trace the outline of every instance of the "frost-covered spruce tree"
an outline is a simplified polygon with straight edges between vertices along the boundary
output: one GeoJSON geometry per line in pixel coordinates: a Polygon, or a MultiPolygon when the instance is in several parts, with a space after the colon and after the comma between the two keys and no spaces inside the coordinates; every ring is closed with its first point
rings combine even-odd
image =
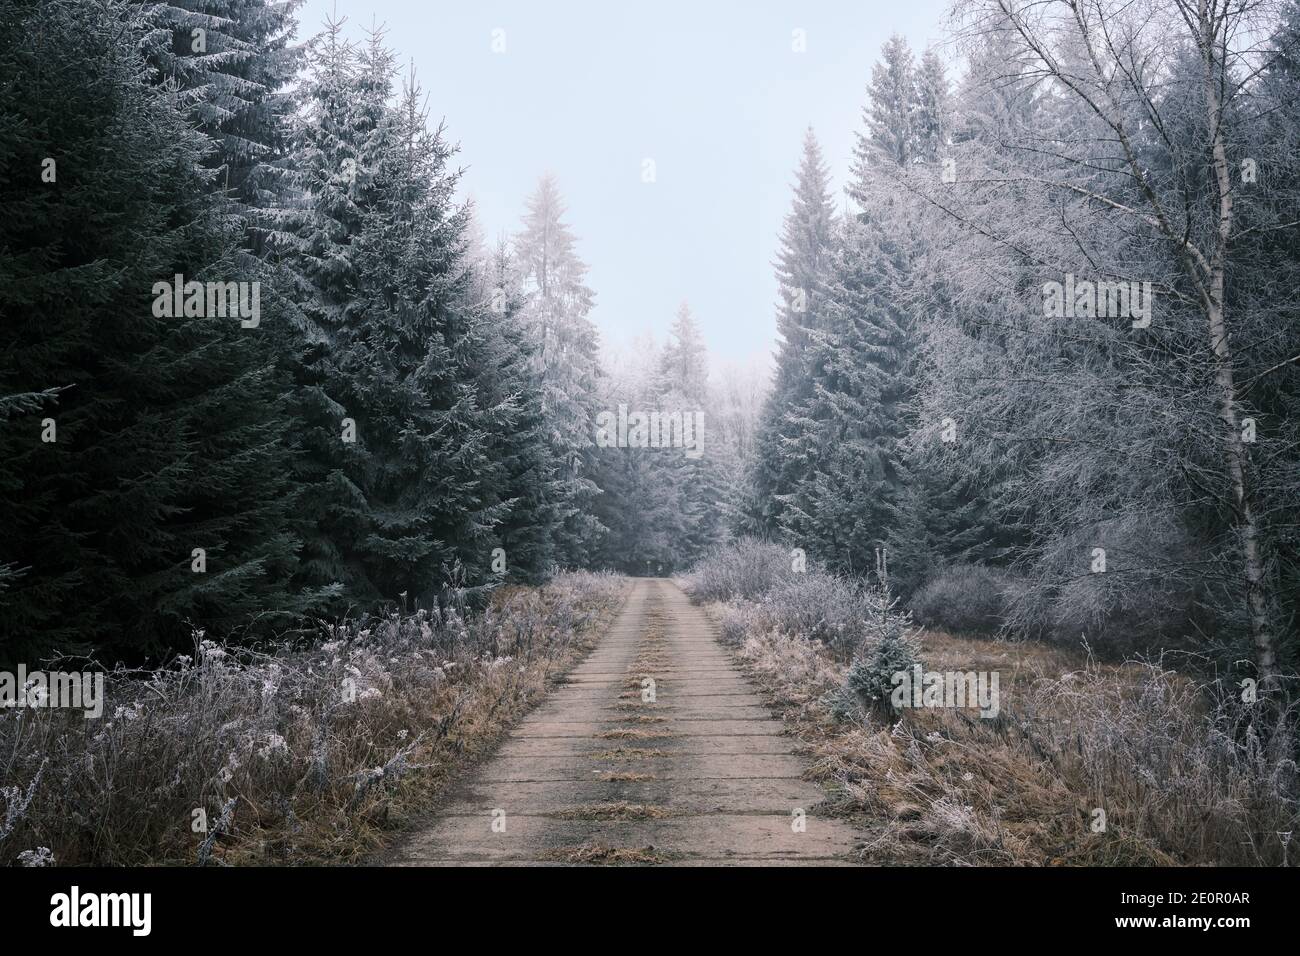
{"type": "MultiPolygon", "coordinates": [[[[801,543],[836,571],[864,574],[874,550],[893,538],[901,523],[899,504],[908,481],[901,445],[906,433],[915,327],[904,297],[914,250],[899,203],[878,185],[877,167],[913,163],[919,155],[914,126],[917,113],[916,77],[910,52],[900,37],[892,37],[873,71],[864,129],[858,136],[848,193],[859,209],[834,234],[824,268],[822,319],[807,332],[805,393],[784,414],[791,427],[783,441],[788,477],[779,524],[787,538],[801,543]]],[[[899,551],[907,556],[907,542],[899,542],[899,551]]]]}
{"type": "Polygon", "coordinates": [[[865,614],[863,624],[863,639],[845,676],[844,685],[833,707],[842,716],[857,712],[874,713],[886,719],[896,719],[900,714],[891,697],[897,685],[897,674],[910,674],[921,661],[920,646],[913,636],[910,614],[898,607],[899,602],[891,590],[887,551],[882,549],[875,552],[875,580],[866,590],[864,596],[865,614]]]}
{"type": "Polygon", "coordinates": [[[540,383],[532,371],[531,337],[522,317],[524,294],[508,245],[503,237],[490,253],[482,249],[476,259],[472,297],[481,313],[484,325],[483,357],[479,369],[484,406],[498,409],[490,430],[491,444],[487,456],[493,468],[484,481],[508,507],[493,534],[494,546],[502,548],[498,564],[504,563],[506,579],[530,581],[541,580],[555,565],[554,539],[558,522],[557,500],[562,492],[556,472],[558,467],[548,442],[540,383]]]}
{"type": "Polygon", "coordinates": [[[466,245],[468,211],[452,202],[458,174],[447,166],[454,151],[438,130],[430,131],[413,80],[393,106],[395,66],[381,35],[374,33],[358,51],[346,46],[332,24],[314,51],[298,158],[306,193],[297,211],[296,232],[284,240],[291,264],[304,279],[301,398],[322,502],[316,537],[308,541],[314,572],[338,576],[351,600],[436,600],[451,579],[473,586],[488,581],[496,526],[510,511],[494,438],[513,428],[515,411],[509,395],[490,400],[482,375],[491,350],[483,303],[473,301],[466,245]]]}
{"type": "Polygon", "coordinates": [[[829,170],[811,128],[805,134],[791,207],[784,223],[776,269],[780,296],[777,315],[778,346],[774,384],[764,403],[756,432],[743,518],[737,530],[764,536],[782,531],[781,517],[786,500],[796,482],[807,478],[815,466],[806,437],[811,424],[802,414],[812,391],[812,360],[809,353],[810,334],[824,329],[826,271],[830,261],[835,215],[829,186],[829,170]]]}
{"type": "Polygon", "coordinates": [[[710,404],[707,348],[689,306],[683,302],[671,327],[669,339],[659,357],[656,379],[654,384],[655,406],[662,414],[681,412],[683,421],[694,420],[694,450],[675,447],[654,449],[664,480],[673,491],[675,500],[671,520],[676,527],[672,557],[673,567],[686,567],[715,545],[722,531],[722,476],[710,440],[710,404]]]}
{"type": "Polygon", "coordinates": [[[308,46],[305,73],[297,94],[302,106],[295,122],[289,166],[296,189],[280,199],[273,210],[275,225],[267,234],[268,253],[282,285],[289,289],[289,319],[279,331],[281,364],[293,377],[291,408],[302,453],[292,477],[303,492],[304,509],[297,516],[303,543],[299,583],[309,587],[336,586],[340,611],[352,601],[378,594],[359,561],[356,543],[366,532],[365,496],[344,468],[366,439],[346,403],[348,396],[338,361],[338,333],[345,327],[360,278],[353,243],[377,198],[373,175],[378,163],[376,131],[387,107],[373,97],[365,98],[359,55],[343,37],[341,21],[330,20],[308,46]]]}
{"type": "MultiPolygon", "coordinates": [[[[593,477],[602,491],[595,503],[596,517],[607,530],[598,547],[596,564],[640,575],[658,573],[660,568],[671,569],[678,560],[685,531],[681,518],[674,468],[678,451],[602,443],[595,451],[593,477]]],[[[630,413],[658,408],[660,386],[659,373],[663,349],[650,339],[636,344],[634,360],[630,367],[614,367],[600,377],[601,405],[614,414],[621,403],[630,413]]]]}
{"type": "Polygon", "coordinates": [[[533,337],[534,370],[541,387],[549,441],[555,460],[561,525],[556,540],[556,561],[565,566],[584,566],[604,530],[593,514],[593,504],[600,490],[591,477],[596,427],[599,334],[588,316],[594,302],[594,293],[586,284],[587,267],[576,253],[576,239],[563,217],[565,209],[555,178],[544,175],[528,203],[520,233],[515,237],[514,251],[527,300],[522,313],[533,337]]]}
{"type": "MultiPolygon", "coordinates": [[[[484,407],[477,368],[484,351],[482,316],[469,300],[464,240],[468,211],[452,203],[457,174],[447,166],[454,149],[426,125],[419,89],[411,78],[396,109],[385,109],[371,133],[373,196],[352,246],[359,278],[345,320],[335,333],[337,363],[344,385],[343,399],[357,425],[360,440],[344,471],[365,497],[365,512],[356,512],[366,529],[355,543],[369,580],[388,599],[402,592],[430,601],[453,576],[474,585],[486,579],[492,531],[505,512],[489,455],[494,414],[510,414],[509,408],[484,407]]],[[[359,61],[363,95],[378,107],[388,102],[392,57],[379,36],[371,36],[359,61]]]]}
{"type": "Polygon", "coordinates": [[[925,51],[915,72],[916,107],[913,114],[912,131],[916,160],[927,163],[939,162],[952,137],[953,106],[950,88],[943,62],[933,49],[925,51]]]}
{"type": "Polygon", "coordinates": [[[269,207],[287,184],[276,168],[288,151],[293,98],[288,90],[302,64],[303,48],[294,42],[297,26],[296,13],[303,0],[153,0],[145,5],[144,14],[150,26],[142,44],[160,79],[177,89],[196,126],[213,141],[215,149],[204,161],[217,172],[215,185],[232,199],[235,213],[245,218],[251,246],[260,250],[259,210],[269,207]]]}
{"type": "Polygon", "coordinates": [[[749,474],[759,417],[765,399],[770,377],[753,362],[744,366],[724,365],[718,369],[717,381],[712,385],[708,424],[708,452],[718,471],[722,531],[729,536],[751,525],[752,506],[749,474]]]}
{"type": "Polygon", "coordinates": [[[899,166],[908,166],[918,155],[917,116],[920,103],[913,54],[902,36],[894,34],[883,45],[880,58],[873,67],[868,93],[868,103],[864,110],[865,134],[859,134],[859,145],[854,149],[858,165],[862,162],[865,142],[871,150],[899,166]]]}
{"type": "MultiPolygon", "coordinates": [[[[957,252],[946,228],[933,228],[934,215],[909,199],[906,230],[917,237],[906,288],[899,291],[917,322],[917,358],[913,376],[915,409],[904,457],[909,478],[899,503],[899,520],[891,541],[900,578],[908,584],[947,563],[972,561],[1004,563],[1027,542],[1030,520],[1021,483],[1032,447],[1023,444],[1014,463],[976,475],[969,466],[981,440],[973,404],[953,401],[937,405],[927,399],[940,388],[936,378],[955,374],[945,359],[964,354],[964,375],[980,375],[991,356],[955,330],[990,328],[989,349],[997,350],[999,309],[950,280],[964,265],[981,261],[966,251],[957,252]]],[[[936,154],[922,150],[924,165],[914,166],[910,174],[940,187],[950,195],[965,188],[957,182],[976,177],[986,151],[1001,143],[1022,140],[1037,109],[1031,83],[1018,77],[1020,52],[1005,31],[990,31],[972,44],[970,69],[962,77],[955,95],[948,97],[942,64],[928,50],[918,70],[918,141],[935,142],[923,132],[936,129],[947,144],[936,154]],[[944,159],[952,159],[952,183],[944,183],[944,159]]],[[[999,263],[1004,279],[1016,287],[1025,287],[1024,268],[1017,277],[1014,256],[999,263]]],[[[1010,208],[1019,202],[1011,186],[1010,208]]]]}
{"type": "Polygon", "coordinates": [[[827,327],[815,334],[810,348],[812,393],[799,409],[798,420],[805,423],[802,452],[809,464],[790,491],[781,525],[791,541],[807,542],[806,548],[833,569],[848,573],[866,573],[870,554],[885,541],[896,522],[896,507],[906,477],[896,448],[905,433],[902,404],[906,397],[907,318],[890,295],[891,274],[903,267],[904,252],[878,218],[870,224],[857,220],[843,223],[831,269],[827,327]]]}
{"type": "Polygon", "coordinates": [[[5,317],[0,396],[60,390],[9,412],[0,433],[0,565],[14,569],[0,598],[0,643],[6,655],[98,649],[101,659],[134,658],[190,643],[190,625],[227,633],[267,609],[281,622],[304,609],[303,596],[288,589],[298,543],[290,531],[292,453],[286,412],[266,335],[275,304],[264,300],[258,326],[243,329],[238,318],[166,314],[154,289],[180,273],[189,281],[255,282],[260,276],[240,271],[231,255],[239,238],[212,192],[206,138],[193,130],[176,94],[150,82],[139,49],[144,24],[128,4],[14,3],[6,0],[0,12],[0,108],[9,119],[0,135],[0,161],[11,173],[1,184],[0,307],[5,317]]]}

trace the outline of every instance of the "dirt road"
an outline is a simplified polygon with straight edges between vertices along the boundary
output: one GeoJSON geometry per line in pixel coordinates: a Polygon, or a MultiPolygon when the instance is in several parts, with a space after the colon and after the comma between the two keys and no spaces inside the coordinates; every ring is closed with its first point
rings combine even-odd
{"type": "Polygon", "coordinates": [[[820,786],[801,779],[808,762],[794,753],[795,744],[717,642],[712,625],[675,585],[663,579],[637,579],[622,611],[594,651],[454,794],[444,812],[397,849],[389,862],[404,865],[514,865],[556,863],[831,865],[851,862],[854,841],[852,829],[841,821],[817,816],[813,808],[824,797],[820,786]]]}

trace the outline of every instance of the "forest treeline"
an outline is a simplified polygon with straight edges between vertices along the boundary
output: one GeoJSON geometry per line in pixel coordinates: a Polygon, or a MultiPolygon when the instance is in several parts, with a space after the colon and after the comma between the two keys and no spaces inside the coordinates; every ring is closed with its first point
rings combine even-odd
{"type": "Polygon", "coordinates": [[[702,411],[709,399],[703,339],[684,305],[668,345],[641,364],[634,385],[603,373],[586,276],[555,179],[543,176],[515,235],[485,243],[469,203],[458,200],[457,149],[441,125],[430,124],[425,95],[378,31],[350,43],[339,21],[299,44],[296,1],[216,0],[157,2],[0,1],[0,206],[0,304],[5,330],[0,377],[0,646],[6,659],[53,651],[132,659],[190,647],[195,628],[237,640],[282,633],[310,619],[468,598],[502,581],[537,582],[556,567],[607,567],[655,573],[690,562],[718,528],[720,486],[739,481],[740,406],[712,403],[708,458],[642,461],[631,449],[596,447],[594,418],[623,402],[702,411]]]}
{"type": "Polygon", "coordinates": [[[891,38],[871,71],[843,206],[813,132],[807,133],[777,263],[779,341],[771,389],[745,375],[712,375],[698,324],[684,303],[662,347],[645,343],[632,361],[605,362],[590,313],[596,300],[555,178],[543,175],[513,235],[487,242],[462,194],[454,140],[429,117],[428,99],[378,31],[353,44],[336,22],[299,44],[295,2],[215,0],[151,3],[0,0],[0,303],[5,329],[0,377],[0,645],[9,658],[55,650],[138,658],[190,645],[194,627],[236,638],[279,633],[316,618],[475,596],[504,581],[538,582],[559,566],[669,574],[731,535],[768,538],[836,573],[865,577],[887,551],[892,584],[923,622],[968,631],[1000,629],[1093,645],[1192,647],[1270,686],[1295,665],[1300,324],[1296,321],[1300,6],[1269,1],[1236,10],[1181,2],[1032,6],[989,0],[959,13],[942,55],[891,38]],[[634,441],[604,448],[598,422],[623,410],[701,412],[703,455],[646,453],[634,441]]]}

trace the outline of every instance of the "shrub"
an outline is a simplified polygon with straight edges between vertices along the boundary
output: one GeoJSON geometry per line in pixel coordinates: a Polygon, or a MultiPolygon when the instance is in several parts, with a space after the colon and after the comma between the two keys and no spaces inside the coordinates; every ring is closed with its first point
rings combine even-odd
{"type": "Polygon", "coordinates": [[[861,642],[867,609],[862,587],[856,582],[828,574],[810,571],[781,582],[771,589],[762,600],[762,607],[770,622],[785,633],[798,635],[825,645],[839,658],[847,659],[861,642]]]}
{"type": "Polygon", "coordinates": [[[932,574],[913,596],[909,604],[910,610],[919,623],[956,633],[977,634],[991,634],[997,632],[1007,620],[1011,604],[1019,591],[1019,582],[1008,572],[979,565],[962,564],[943,567],[932,574]]]}
{"type": "Polygon", "coordinates": [[[842,695],[836,710],[842,716],[856,709],[894,720],[898,715],[891,698],[897,674],[911,671],[920,661],[920,647],[911,635],[911,616],[897,609],[897,601],[883,584],[867,589],[865,596],[864,638],[846,674],[842,695]]]}
{"type": "Polygon", "coordinates": [[[892,693],[896,684],[895,675],[908,672],[920,662],[920,648],[908,637],[900,634],[879,642],[868,656],[856,659],[851,665],[845,677],[845,692],[863,711],[874,712],[888,719],[897,719],[898,711],[892,701],[892,693]]]}
{"type": "Polygon", "coordinates": [[[1180,646],[1188,632],[1215,633],[1217,642],[1240,629],[1233,610],[1218,589],[1208,585],[1220,556],[1190,540],[1186,530],[1157,515],[1134,517],[1127,515],[1099,522],[1087,531],[1060,536],[1045,543],[1025,565],[1025,586],[1010,606],[1007,628],[1023,635],[1074,644],[1084,635],[1091,647],[1116,660],[1137,653],[1180,646]],[[1105,573],[1093,573],[1096,548],[1104,548],[1105,573]]]}
{"type": "Polygon", "coordinates": [[[684,579],[683,584],[692,597],[701,602],[726,601],[738,598],[752,600],[759,598],[779,583],[794,576],[790,552],[778,545],[748,538],[714,550],[699,561],[684,579]]]}

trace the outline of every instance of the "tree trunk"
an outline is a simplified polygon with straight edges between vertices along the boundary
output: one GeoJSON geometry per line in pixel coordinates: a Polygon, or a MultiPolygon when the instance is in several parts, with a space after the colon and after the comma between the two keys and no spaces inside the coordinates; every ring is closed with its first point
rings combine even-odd
{"type": "Polygon", "coordinates": [[[1232,186],[1221,129],[1221,106],[1216,86],[1216,40],[1208,20],[1203,19],[1204,87],[1219,205],[1216,243],[1210,261],[1205,309],[1215,366],[1215,378],[1219,393],[1219,414],[1225,425],[1225,458],[1233,495],[1233,503],[1242,556],[1248,617],[1261,689],[1276,690],[1279,686],[1275,636],[1270,629],[1265,592],[1264,565],[1246,466],[1247,458],[1239,422],[1231,350],[1224,314],[1225,272],[1233,214],[1232,186]]]}

